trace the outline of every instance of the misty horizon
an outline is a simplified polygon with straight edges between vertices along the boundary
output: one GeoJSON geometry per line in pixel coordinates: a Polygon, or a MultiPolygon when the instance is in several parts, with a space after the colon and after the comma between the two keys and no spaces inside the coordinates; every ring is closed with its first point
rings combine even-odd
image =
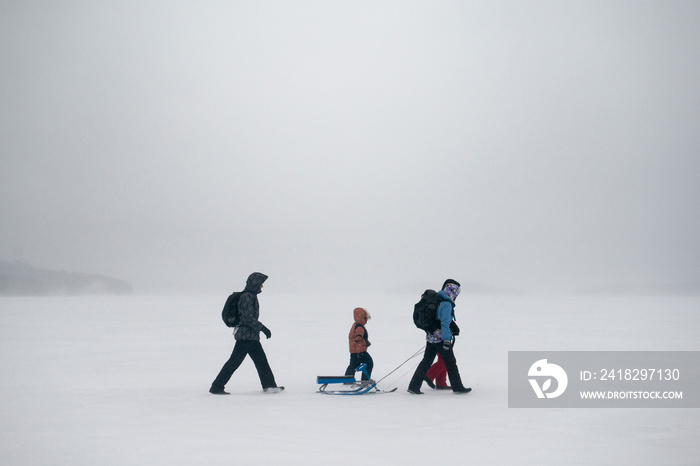
{"type": "Polygon", "coordinates": [[[396,289],[415,284],[438,286],[446,278],[510,290],[578,290],[616,285],[700,283],[700,182],[699,4],[686,2],[525,4],[385,2],[324,3],[311,1],[196,5],[177,1],[169,4],[106,2],[51,5],[29,0],[0,6],[0,260],[22,260],[40,268],[109,275],[139,286],[196,289],[237,289],[252,271],[265,272],[278,290],[396,289]]]}

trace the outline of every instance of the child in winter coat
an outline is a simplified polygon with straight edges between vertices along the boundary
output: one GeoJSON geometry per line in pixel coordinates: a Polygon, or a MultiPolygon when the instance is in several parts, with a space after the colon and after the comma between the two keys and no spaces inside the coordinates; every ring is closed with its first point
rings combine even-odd
{"type": "MultiPolygon", "coordinates": [[[[345,375],[354,375],[356,369],[361,363],[366,363],[366,372],[371,376],[373,365],[373,361],[367,350],[371,344],[368,338],[368,333],[365,327],[366,323],[371,317],[369,313],[363,308],[354,308],[353,314],[354,318],[354,322],[349,333],[350,362],[346,370],[345,375]]],[[[363,373],[362,380],[368,380],[368,376],[363,373]]]]}

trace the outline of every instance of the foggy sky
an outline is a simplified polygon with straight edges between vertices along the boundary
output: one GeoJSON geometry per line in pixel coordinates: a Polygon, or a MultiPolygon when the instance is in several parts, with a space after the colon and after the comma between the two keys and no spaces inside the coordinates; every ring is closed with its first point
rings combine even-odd
{"type": "Polygon", "coordinates": [[[166,283],[181,287],[240,288],[251,271],[265,272],[277,289],[387,289],[418,283],[439,286],[445,278],[521,289],[586,287],[616,283],[674,283],[700,280],[700,3],[684,1],[476,2],[352,1],[241,2],[59,1],[0,1],[0,259],[23,259],[39,267],[108,274],[145,287],[166,283]]]}

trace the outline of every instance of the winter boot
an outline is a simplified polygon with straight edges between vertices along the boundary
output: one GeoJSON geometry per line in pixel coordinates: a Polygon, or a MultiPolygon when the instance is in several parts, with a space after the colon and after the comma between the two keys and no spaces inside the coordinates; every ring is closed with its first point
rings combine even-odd
{"type": "Polygon", "coordinates": [[[464,394],[468,393],[473,389],[469,388],[462,387],[454,389],[453,388],[453,393],[456,394],[464,394]]]}
{"type": "Polygon", "coordinates": [[[213,387],[208,391],[212,394],[217,395],[230,395],[230,393],[225,391],[224,389],[218,389],[213,387]]]}
{"type": "Polygon", "coordinates": [[[278,393],[284,390],[285,388],[282,386],[278,387],[270,387],[263,389],[264,393],[278,393]]]}

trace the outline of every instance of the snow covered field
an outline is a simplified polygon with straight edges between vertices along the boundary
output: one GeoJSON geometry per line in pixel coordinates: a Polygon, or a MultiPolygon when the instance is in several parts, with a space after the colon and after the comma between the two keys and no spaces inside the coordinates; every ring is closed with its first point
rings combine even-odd
{"type": "Polygon", "coordinates": [[[364,306],[374,315],[367,327],[378,380],[423,346],[421,333],[412,326],[410,314],[418,295],[346,296],[277,295],[270,285],[261,296],[261,319],[273,332],[272,339],[263,342],[278,383],[288,388],[280,395],[263,395],[252,362],[247,359],[226,387],[232,396],[211,396],[206,390],[232,350],[233,340],[218,317],[227,293],[214,296],[144,296],[0,298],[0,465],[162,465],[227,464],[383,465],[444,464],[699,464],[700,414],[694,409],[508,409],[507,404],[507,351],[512,350],[700,350],[700,297],[459,296],[456,316],[463,331],[455,349],[464,382],[475,391],[463,396],[427,390],[422,398],[407,394],[405,390],[417,357],[383,382],[383,388],[400,387],[394,394],[341,397],[317,395],[316,375],[342,374],[348,362],[346,338],[355,306],[364,306]]]}

